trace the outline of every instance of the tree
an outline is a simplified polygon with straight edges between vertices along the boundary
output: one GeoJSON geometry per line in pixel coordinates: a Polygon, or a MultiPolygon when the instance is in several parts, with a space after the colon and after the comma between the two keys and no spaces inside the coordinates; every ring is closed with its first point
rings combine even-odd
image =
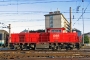
{"type": "Polygon", "coordinates": [[[86,35],[84,35],[84,43],[89,43],[89,37],[86,35]]]}

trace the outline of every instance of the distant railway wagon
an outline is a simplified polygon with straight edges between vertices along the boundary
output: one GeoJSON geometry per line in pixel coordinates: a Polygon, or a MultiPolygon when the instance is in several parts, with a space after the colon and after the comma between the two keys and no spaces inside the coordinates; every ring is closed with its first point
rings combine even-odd
{"type": "Polygon", "coordinates": [[[47,28],[47,32],[41,32],[43,33],[38,32],[34,32],[26,33],[28,32],[24,33],[13,33],[11,34],[11,38],[9,42],[11,48],[20,49],[35,49],[33,50],[40,49],[49,49],[54,50],[67,49],[71,49],[75,48],[79,49],[82,41],[81,38],[81,32],[76,32],[78,31],[74,32],[62,32],[66,29],[64,28],[47,28]]]}
{"type": "Polygon", "coordinates": [[[4,30],[0,30],[0,46],[7,46],[8,42],[8,36],[9,36],[8,32],[4,30]]]}

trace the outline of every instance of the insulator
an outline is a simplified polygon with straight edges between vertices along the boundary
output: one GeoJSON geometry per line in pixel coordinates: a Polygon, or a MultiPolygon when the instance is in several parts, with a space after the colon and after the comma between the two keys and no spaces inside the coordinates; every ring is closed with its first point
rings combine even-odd
{"type": "Polygon", "coordinates": [[[84,0],[81,1],[84,2],[84,0]]]}

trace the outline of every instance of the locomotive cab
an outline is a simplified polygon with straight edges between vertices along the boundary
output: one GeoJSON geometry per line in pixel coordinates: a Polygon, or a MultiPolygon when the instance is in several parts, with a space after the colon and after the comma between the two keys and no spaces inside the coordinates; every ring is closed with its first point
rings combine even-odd
{"type": "Polygon", "coordinates": [[[45,32],[50,33],[64,33],[62,32],[66,29],[64,28],[47,28],[47,31],[45,32]]]}
{"type": "Polygon", "coordinates": [[[66,29],[64,28],[47,28],[46,32],[45,33],[41,33],[40,36],[39,42],[41,43],[36,44],[36,49],[40,49],[38,48],[43,49],[52,49],[52,46],[55,44],[56,44],[56,42],[58,42],[60,38],[59,39],[59,34],[62,33],[64,33],[62,32],[66,29]],[[51,45],[52,43],[53,45],[51,45]]]}

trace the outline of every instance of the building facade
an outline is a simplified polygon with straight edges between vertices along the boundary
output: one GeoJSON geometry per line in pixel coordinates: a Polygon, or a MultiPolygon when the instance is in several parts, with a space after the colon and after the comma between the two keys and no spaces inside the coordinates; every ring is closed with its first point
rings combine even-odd
{"type": "Polygon", "coordinates": [[[66,30],[67,31],[71,30],[70,29],[70,24],[66,19],[62,13],[59,12],[61,11],[57,11],[53,12],[49,12],[49,14],[44,15],[45,17],[45,29],[48,28],[60,28],[64,27],[66,30]]]}

